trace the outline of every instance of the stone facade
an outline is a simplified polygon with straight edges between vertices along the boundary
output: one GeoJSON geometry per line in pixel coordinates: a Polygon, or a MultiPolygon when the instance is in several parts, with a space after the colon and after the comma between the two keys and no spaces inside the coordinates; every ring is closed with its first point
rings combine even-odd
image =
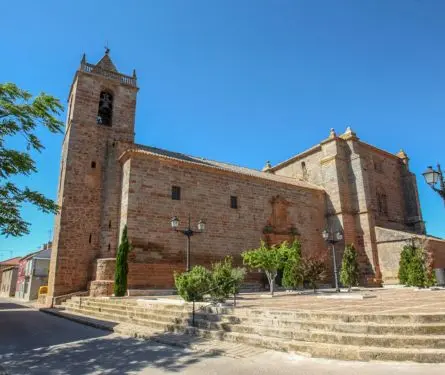
{"type": "MultiPolygon", "coordinates": [[[[404,152],[394,155],[374,147],[361,141],[349,127],[344,134],[337,136],[332,129],[329,137],[316,146],[270,169],[273,173],[305,180],[323,187],[328,197],[326,212],[328,224],[335,228],[344,228],[344,243],[354,243],[359,252],[363,282],[380,284],[381,280],[381,272],[376,241],[375,227],[379,226],[410,232],[416,234],[424,234],[425,230],[419,203],[415,176],[408,169],[408,158],[404,152]]],[[[343,245],[337,247],[337,258],[341,260],[343,245]]]]}
{"type": "Polygon", "coordinates": [[[364,143],[349,129],[338,137],[332,129],[329,137],[310,149],[276,166],[267,165],[263,172],[141,145],[134,144],[134,128],[137,88],[136,75],[128,76],[119,73],[107,53],[96,65],[87,63],[84,56],[71,86],[65,136],[62,149],[58,201],[61,209],[55,220],[55,235],[50,269],[48,303],[55,297],[89,289],[93,295],[112,294],[114,259],[123,227],[127,224],[129,239],[133,248],[129,256],[129,288],[170,288],[173,284],[173,272],[185,270],[185,236],[171,231],[170,218],[176,214],[185,226],[189,214],[194,227],[200,219],[206,220],[208,231],[191,238],[191,263],[207,265],[231,254],[237,263],[241,263],[240,252],[258,246],[260,238],[272,243],[298,238],[302,243],[303,253],[329,254],[320,234],[327,225],[344,231],[344,241],[337,246],[339,260],[345,243],[354,243],[359,248],[363,282],[380,284],[382,276],[376,233],[376,226],[417,234],[425,233],[419,204],[415,176],[409,171],[408,158],[404,152],[394,155],[364,143]],[[180,199],[172,199],[172,188],[180,189],[180,199]]]}
{"type": "Polygon", "coordinates": [[[378,251],[383,282],[386,284],[398,284],[398,272],[401,250],[405,245],[411,241],[415,241],[416,245],[425,249],[433,261],[432,268],[445,268],[445,240],[437,238],[420,235],[413,236],[412,232],[407,232],[379,227],[375,227],[376,236],[376,240],[378,251]]]}

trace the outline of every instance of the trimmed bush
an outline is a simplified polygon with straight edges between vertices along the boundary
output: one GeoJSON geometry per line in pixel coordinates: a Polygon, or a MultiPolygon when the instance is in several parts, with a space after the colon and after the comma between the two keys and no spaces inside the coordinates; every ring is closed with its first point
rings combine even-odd
{"type": "Polygon", "coordinates": [[[130,245],[128,240],[127,231],[127,225],[125,225],[122,234],[121,242],[119,246],[116,258],[115,283],[114,281],[114,295],[118,297],[125,296],[127,289],[128,262],[128,254],[130,250],[130,245]]]}
{"type": "Polygon", "coordinates": [[[211,274],[205,267],[197,265],[192,268],[189,272],[179,273],[174,273],[175,285],[178,293],[184,300],[189,302],[193,301],[202,301],[204,297],[204,293],[208,292],[211,287],[212,279],[211,274]]]}
{"type": "Polygon", "coordinates": [[[301,276],[304,280],[308,282],[313,289],[315,294],[319,282],[323,280],[326,276],[326,263],[324,258],[320,256],[310,256],[312,257],[303,258],[301,264],[300,268],[302,273],[301,276]]]}
{"type": "Polygon", "coordinates": [[[403,251],[402,249],[399,265],[399,270],[398,275],[400,283],[408,286],[425,287],[429,287],[435,285],[436,282],[434,273],[432,271],[430,262],[428,260],[427,254],[422,247],[417,247],[413,244],[404,246],[403,251]]]}
{"type": "Polygon", "coordinates": [[[289,247],[287,242],[283,242],[281,246],[283,253],[285,257],[285,263],[283,273],[282,285],[287,288],[291,289],[295,289],[303,283],[303,279],[301,269],[301,243],[296,239],[289,247]]]}
{"type": "Polygon", "coordinates": [[[398,275],[399,281],[400,283],[404,285],[408,285],[409,275],[409,269],[411,261],[415,254],[415,249],[414,247],[410,245],[405,245],[407,246],[404,246],[400,256],[399,267],[398,275]]]}
{"type": "Polygon", "coordinates": [[[222,302],[226,300],[230,295],[238,293],[240,287],[245,277],[245,268],[234,268],[232,265],[233,259],[228,255],[223,261],[212,264],[211,283],[211,290],[209,294],[214,301],[222,302]]]}
{"type": "Polygon", "coordinates": [[[340,275],[340,280],[342,284],[348,287],[350,292],[352,287],[358,285],[359,273],[359,268],[357,260],[357,253],[353,244],[346,246],[345,250],[343,255],[342,264],[340,275]]]}

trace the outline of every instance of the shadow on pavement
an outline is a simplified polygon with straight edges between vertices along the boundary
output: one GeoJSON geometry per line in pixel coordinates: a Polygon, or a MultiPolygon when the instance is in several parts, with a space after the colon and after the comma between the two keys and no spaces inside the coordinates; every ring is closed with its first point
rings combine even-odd
{"type": "MultiPolygon", "coordinates": [[[[196,352],[187,348],[158,344],[152,341],[121,336],[104,330],[97,329],[31,309],[11,310],[12,308],[0,311],[0,375],[4,367],[7,374],[118,374],[125,374],[134,373],[146,368],[156,368],[166,372],[180,372],[189,366],[207,358],[216,357],[223,354],[219,351],[215,350],[211,352],[196,352]]],[[[189,344],[196,343],[203,339],[195,337],[189,338],[189,344]]],[[[152,339],[157,339],[155,334],[152,339]]]]}
{"type": "Polygon", "coordinates": [[[20,309],[27,309],[28,307],[21,305],[13,303],[0,303],[0,313],[2,309],[3,310],[20,309]]]}
{"type": "Polygon", "coordinates": [[[62,345],[41,348],[8,354],[2,357],[1,363],[10,374],[54,374],[58,373],[69,374],[88,374],[92,373],[99,374],[125,374],[134,373],[148,367],[161,369],[167,372],[180,372],[187,367],[204,359],[219,356],[218,352],[204,353],[194,352],[187,349],[159,344],[144,340],[113,335],[106,337],[102,337],[79,342],[73,342],[62,345]]]}

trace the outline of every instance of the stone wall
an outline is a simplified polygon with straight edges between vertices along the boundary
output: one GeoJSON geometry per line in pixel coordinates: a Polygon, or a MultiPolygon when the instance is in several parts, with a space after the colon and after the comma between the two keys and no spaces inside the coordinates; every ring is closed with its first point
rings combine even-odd
{"type": "Polygon", "coordinates": [[[54,296],[62,295],[86,289],[93,276],[94,271],[93,262],[97,257],[114,256],[117,245],[119,225],[121,167],[118,161],[119,156],[134,140],[134,122],[137,87],[126,85],[116,78],[86,72],[80,70],[76,73],[70,94],[66,131],[62,151],[58,199],[61,209],[55,220],[54,239],[48,285],[48,304],[54,296]],[[100,93],[105,90],[113,94],[113,114],[111,126],[99,125],[97,121],[100,93]]]}
{"type": "Polygon", "coordinates": [[[338,245],[337,258],[341,260],[344,244],[354,243],[358,251],[362,278],[361,282],[369,284],[379,283],[381,275],[380,264],[376,243],[375,226],[423,233],[423,227],[419,204],[415,176],[409,171],[407,155],[402,152],[396,155],[391,154],[360,141],[352,130],[348,130],[338,137],[332,130],[329,137],[318,145],[272,168],[271,171],[276,174],[303,179],[323,187],[327,195],[327,205],[326,210],[328,222],[331,228],[336,229],[342,228],[344,232],[344,242],[338,245]],[[386,200],[385,213],[379,212],[377,196],[379,192],[386,200]]]}
{"type": "Polygon", "coordinates": [[[445,240],[427,236],[419,235],[408,232],[393,230],[385,228],[375,227],[376,239],[379,257],[383,280],[384,284],[398,284],[398,271],[401,251],[406,244],[414,238],[430,253],[433,259],[433,268],[445,268],[445,240]]]}
{"type": "MultiPolygon", "coordinates": [[[[324,215],[325,199],[323,190],[282,183],[171,159],[165,159],[145,154],[133,153],[130,159],[124,161],[124,173],[121,216],[127,220],[129,238],[133,248],[130,257],[129,287],[171,287],[173,283],[172,272],[184,270],[186,238],[182,233],[172,231],[170,223],[171,216],[178,216],[181,221],[180,227],[185,228],[189,213],[194,231],[200,218],[206,220],[207,232],[194,235],[191,239],[191,265],[199,264],[208,266],[213,262],[223,259],[227,255],[232,255],[236,263],[241,264],[240,253],[245,250],[258,247],[265,227],[268,223],[274,227],[273,234],[283,236],[278,239],[293,239],[289,234],[292,227],[302,242],[303,253],[326,252],[326,247],[320,234],[324,226],[324,215]],[[172,185],[179,186],[181,190],[181,200],[172,200],[171,193],[172,185]],[[230,196],[238,196],[238,208],[234,209],[230,207],[230,196]]],[[[121,220],[121,228],[126,222],[121,220]]]]}

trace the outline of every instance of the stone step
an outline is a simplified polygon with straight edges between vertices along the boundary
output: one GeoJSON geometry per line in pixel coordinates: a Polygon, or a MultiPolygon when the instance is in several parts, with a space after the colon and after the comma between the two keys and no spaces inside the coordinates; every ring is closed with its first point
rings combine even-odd
{"type": "MultiPolygon", "coordinates": [[[[385,360],[406,361],[429,362],[445,362],[445,349],[417,348],[407,348],[379,347],[367,345],[362,346],[356,345],[347,345],[336,343],[301,341],[293,339],[277,337],[263,336],[256,333],[245,333],[195,328],[181,325],[150,322],[149,328],[160,332],[164,331],[182,333],[192,335],[197,335],[209,339],[240,343],[270,349],[289,351],[294,351],[311,355],[317,357],[322,357],[349,360],[385,360]]],[[[117,317],[107,313],[94,311],[87,311],[80,309],[73,309],[72,312],[117,322],[129,322],[147,327],[147,321],[120,316],[117,317]]],[[[67,311],[71,312],[71,308],[67,311]]]]}
{"type": "MultiPolygon", "coordinates": [[[[242,324],[232,324],[225,322],[216,323],[200,319],[199,316],[195,318],[195,323],[198,328],[209,331],[230,332],[244,334],[258,334],[262,336],[273,337],[291,340],[348,345],[403,348],[403,347],[430,348],[445,348],[445,335],[373,335],[358,333],[342,333],[317,330],[295,329],[260,326],[250,326],[242,324]]],[[[167,331],[181,331],[186,327],[191,324],[191,317],[186,318],[166,319],[161,316],[157,316],[142,314],[128,314],[116,313],[113,309],[105,308],[100,310],[89,306],[85,306],[82,308],[68,308],[68,310],[80,313],[92,314],[123,322],[129,322],[157,329],[163,329],[167,331]]]]}
{"type": "Polygon", "coordinates": [[[292,328],[281,328],[261,326],[249,326],[242,324],[216,323],[195,319],[195,325],[201,329],[216,331],[233,332],[244,334],[258,334],[262,336],[273,337],[292,340],[347,345],[384,347],[404,348],[405,347],[430,348],[445,348],[445,335],[410,335],[380,334],[374,335],[359,333],[342,333],[323,330],[292,328]]]}
{"type": "MultiPolygon", "coordinates": [[[[370,323],[391,325],[392,324],[414,324],[441,323],[445,324],[445,314],[430,314],[426,313],[420,314],[352,314],[333,312],[321,312],[264,310],[240,308],[233,308],[219,307],[208,305],[201,305],[197,304],[196,311],[205,312],[216,315],[227,316],[234,316],[242,320],[257,319],[258,324],[262,324],[269,325],[271,321],[277,320],[284,321],[313,321],[317,322],[324,321],[346,323],[370,323]]],[[[82,304],[115,306],[119,309],[125,309],[134,308],[135,310],[141,310],[148,309],[154,311],[164,312],[187,311],[191,312],[191,304],[180,305],[159,303],[139,302],[136,300],[114,299],[83,297],[82,304]]]]}
{"type": "Polygon", "coordinates": [[[343,322],[324,320],[317,321],[309,320],[288,320],[273,318],[274,319],[264,318],[239,318],[237,322],[243,325],[249,325],[259,327],[269,327],[295,329],[312,330],[323,330],[335,332],[350,333],[375,334],[405,334],[409,335],[424,334],[438,335],[445,334],[445,323],[381,323],[367,322],[369,323],[357,322],[343,322]]]}
{"type": "MultiPolygon", "coordinates": [[[[161,320],[171,322],[177,322],[189,319],[191,320],[192,312],[180,311],[176,312],[167,310],[160,313],[151,309],[135,307],[131,306],[125,307],[108,304],[87,303],[83,303],[79,307],[79,304],[74,302],[66,302],[61,306],[68,309],[72,308],[89,309],[89,311],[103,311],[118,316],[134,316],[146,319],[161,320]]],[[[223,319],[228,322],[235,323],[240,321],[235,317],[224,317],[213,314],[205,313],[196,310],[195,316],[203,320],[215,321],[219,321],[223,319]]]]}
{"type": "Polygon", "coordinates": [[[234,314],[241,319],[246,318],[274,319],[289,320],[322,321],[350,322],[361,323],[396,324],[410,323],[408,324],[433,323],[445,323],[445,314],[426,313],[418,314],[372,314],[358,313],[352,314],[337,312],[292,311],[268,310],[261,310],[241,308],[234,309],[216,308],[210,306],[204,309],[207,311],[223,314],[234,314]]]}
{"type": "Polygon", "coordinates": [[[345,345],[314,342],[291,340],[287,340],[280,338],[263,336],[255,334],[244,334],[233,332],[210,331],[204,330],[193,330],[194,334],[210,339],[216,339],[244,344],[271,349],[308,354],[314,357],[319,357],[346,360],[356,360],[367,361],[372,360],[395,361],[409,361],[435,363],[445,362],[445,349],[404,348],[390,348],[367,346],[345,345]]]}
{"type": "Polygon", "coordinates": [[[174,322],[170,322],[150,321],[137,318],[131,318],[127,316],[118,316],[108,312],[100,312],[82,308],[69,308],[64,311],[69,313],[73,313],[95,318],[102,319],[109,321],[125,323],[138,324],[142,326],[150,328],[150,329],[162,332],[170,332],[181,331],[174,322]]]}

